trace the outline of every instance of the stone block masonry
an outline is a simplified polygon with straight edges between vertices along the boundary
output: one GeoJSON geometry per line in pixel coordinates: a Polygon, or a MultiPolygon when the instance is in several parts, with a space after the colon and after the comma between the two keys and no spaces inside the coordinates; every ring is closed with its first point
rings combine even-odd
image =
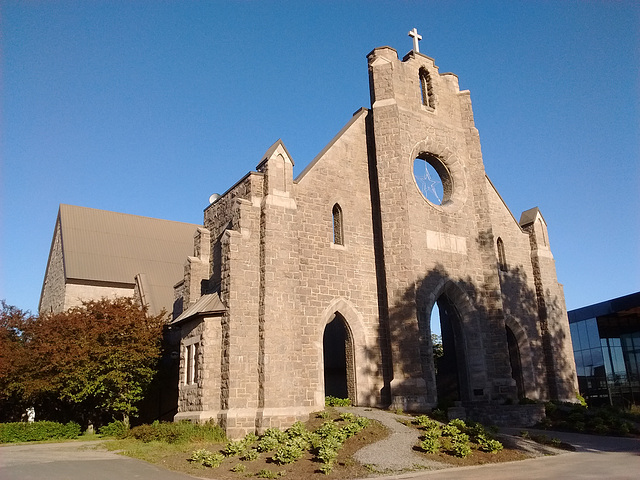
{"type": "Polygon", "coordinates": [[[395,50],[381,46],[367,55],[372,108],[359,110],[319,155],[293,180],[293,160],[280,140],[270,147],[257,166],[204,211],[204,229],[198,238],[210,240],[210,247],[186,263],[185,280],[177,285],[176,297],[190,295],[174,324],[182,330],[182,352],[190,344],[199,344],[196,380],[180,386],[178,418],[217,419],[232,438],[271,427],[285,427],[324,407],[324,395],[345,392],[355,405],[399,408],[418,412],[459,402],[467,411],[497,419],[518,416],[506,407],[520,398],[571,400],[576,382],[562,289],[558,283],[544,218],[530,214],[517,223],[485,174],[478,133],[475,127],[469,92],[459,90],[455,74],[440,74],[434,60],[413,50],[400,61],[395,50]],[[430,199],[413,170],[415,161],[431,169],[443,192],[439,203],[430,199]],[[440,313],[444,356],[434,359],[430,318],[436,304],[440,313]],[[220,309],[214,314],[197,308],[198,298],[217,298],[220,309]]]}

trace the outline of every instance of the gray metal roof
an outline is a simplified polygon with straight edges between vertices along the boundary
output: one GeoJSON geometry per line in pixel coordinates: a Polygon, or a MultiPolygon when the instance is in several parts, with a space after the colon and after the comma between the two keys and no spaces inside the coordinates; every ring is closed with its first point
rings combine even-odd
{"type": "Polygon", "coordinates": [[[190,318],[200,315],[218,313],[223,313],[226,309],[217,292],[212,294],[206,294],[202,296],[192,305],[174,320],[170,324],[175,325],[190,318]]]}
{"type": "Polygon", "coordinates": [[[193,236],[199,225],[151,218],[69,205],[60,205],[60,220],[64,263],[66,279],[100,282],[134,284],[136,275],[144,273],[146,293],[155,305],[150,304],[152,312],[157,313],[162,307],[171,313],[173,302],[173,285],[183,278],[184,266],[187,256],[193,255],[193,236]]]}

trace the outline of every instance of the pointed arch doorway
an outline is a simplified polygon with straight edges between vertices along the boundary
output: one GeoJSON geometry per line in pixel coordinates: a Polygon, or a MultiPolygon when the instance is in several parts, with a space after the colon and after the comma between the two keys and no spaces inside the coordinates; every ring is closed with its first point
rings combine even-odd
{"type": "Polygon", "coordinates": [[[516,383],[517,394],[519,399],[525,397],[523,374],[520,352],[517,339],[513,331],[509,326],[505,326],[506,330],[507,339],[512,376],[516,383]]]}
{"type": "Polygon", "coordinates": [[[469,401],[467,361],[465,351],[461,317],[455,305],[446,294],[442,294],[434,305],[431,316],[431,332],[440,336],[440,345],[436,345],[436,338],[432,337],[434,348],[434,365],[438,407],[447,408],[453,405],[455,401],[469,401]]]}
{"type": "Polygon", "coordinates": [[[342,315],[336,312],[333,318],[325,327],[323,339],[324,377],[325,396],[333,396],[339,398],[349,398],[354,406],[356,404],[355,391],[355,378],[353,337],[346,321],[342,315]]]}

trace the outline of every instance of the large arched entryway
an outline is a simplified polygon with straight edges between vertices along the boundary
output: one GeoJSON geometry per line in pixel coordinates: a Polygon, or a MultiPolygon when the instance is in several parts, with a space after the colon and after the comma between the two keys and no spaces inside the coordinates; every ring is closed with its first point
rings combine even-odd
{"type": "Polygon", "coordinates": [[[467,365],[461,319],[457,308],[446,294],[442,294],[437,300],[431,320],[431,332],[440,332],[441,346],[434,346],[434,364],[437,395],[438,406],[445,408],[452,406],[454,401],[469,401],[467,365]]]}
{"type": "Polygon", "coordinates": [[[355,405],[355,380],[353,354],[353,340],[348,326],[344,318],[337,312],[333,319],[326,325],[323,336],[324,377],[325,395],[341,398],[349,398],[355,405]]]}

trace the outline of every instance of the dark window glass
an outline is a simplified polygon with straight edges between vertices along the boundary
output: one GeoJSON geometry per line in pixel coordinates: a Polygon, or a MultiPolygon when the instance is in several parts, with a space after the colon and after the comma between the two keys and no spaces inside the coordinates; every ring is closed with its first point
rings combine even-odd
{"type": "Polygon", "coordinates": [[[571,324],[570,325],[570,333],[573,345],[573,349],[574,351],[578,351],[582,349],[579,338],[578,333],[577,323],[573,323],[571,324]]]}
{"type": "Polygon", "coordinates": [[[589,348],[595,348],[599,346],[600,342],[596,318],[591,318],[593,319],[589,319],[585,322],[586,324],[587,333],[589,340],[589,348]]]}

